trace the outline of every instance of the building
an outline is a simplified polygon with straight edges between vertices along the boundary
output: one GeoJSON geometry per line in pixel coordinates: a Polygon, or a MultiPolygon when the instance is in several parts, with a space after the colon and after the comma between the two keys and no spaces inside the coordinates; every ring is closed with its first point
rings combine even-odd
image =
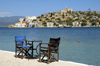
{"type": "Polygon", "coordinates": [[[96,19],[98,17],[94,16],[93,15],[92,19],[96,19]]]}
{"type": "Polygon", "coordinates": [[[64,26],[60,24],[59,27],[63,27],[64,26]]]}
{"type": "Polygon", "coordinates": [[[29,27],[41,27],[42,25],[40,22],[36,21],[32,23],[29,23],[29,27]]]}
{"type": "Polygon", "coordinates": [[[78,23],[79,24],[76,20],[74,23],[73,21],[73,27],[78,27],[78,23]]]}
{"type": "Polygon", "coordinates": [[[26,21],[31,20],[37,19],[36,18],[36,16],[31,16],[33,17],[26,16],[26,21]]]}
{"type": "Polygon", "coordinates": [[[58,11],[62,13],[66,11],[63,9],[62,10],[58,11]]]}
{"type": "Polygon", "coordinates": [[[70,12],[74,11],[70,8],[67,7],[66,6],[65,11],[72,11],[70,12]]]}
{"type": "Polygon", "coordinates": [[[42,23],[37,21],[36,20],[34,24],[36,28],[37,27],[41,27],[42,25],[42,23]]]}
{"type": "Polygon", "coordinates": [[[19,22],[23,23],[21,22],[25,19],[21,17],[19,18],[19,22]]]}
{"type": "Polygon", "coordinates": [[[64,12],[72,11],[70,12],[74,11],[70,8],[66,7],[66,8],[59,11],[59,12],[63,13],[64,12]]]}
{"type": "Polygon", "coordinates": [[[49,13],[45,13],[44,16],[44,17],[48,17],[49,15],[49,13]]]}
{"type": "Polygon", "coordinates": [[[19,23],[15,23],[15,27],[21,27],[21,23],[17,22],[19,23]]]}
{"type": "Polygon", "coordinates": [[[26,22],[24,21],[20,22],[15,23],[15,27],[28,27],[26,22]]]}
{"type": "Polygon", "coordinates": [[[34,23],[29,23],[28,27],[34,27],[34,23]]]}
{"type": "Polygon", "coordinates": [[[51,22],[47,22],[47,27],[53,27],[53,23],[51,22]]]}

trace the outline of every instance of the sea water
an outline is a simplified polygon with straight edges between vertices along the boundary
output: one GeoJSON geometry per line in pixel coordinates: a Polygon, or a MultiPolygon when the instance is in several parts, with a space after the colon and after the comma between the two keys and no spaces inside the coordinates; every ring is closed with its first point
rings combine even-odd
{"type": "MultiPolygon", "coordinates": [[[[0,27],[0,50],[12,51],[15,52],[15,44],[14,40],[15,40],[14,36],[23,36],[25,35],[27,40],[42,40],[43,43],[48,43],[50,38],[56,38],[60,37],[61,38],[59,52],[60,50],[59,55],[59,59],[62,60],[67,61],[71,61],[81,63],[87,64],[91,65],[100,66],[100,28],[98,27],[90,27],[92,28],[87,27],[81,28],[83,27],[79,28],[8,28],[0,27]]],[[[37,43],[33,45],[35,45],[35,47],[39,44],[37,43]]]]}

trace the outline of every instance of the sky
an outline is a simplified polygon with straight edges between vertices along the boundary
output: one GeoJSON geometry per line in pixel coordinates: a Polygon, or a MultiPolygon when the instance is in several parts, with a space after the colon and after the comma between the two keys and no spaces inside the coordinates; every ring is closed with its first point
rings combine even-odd
{"type": "Polygon", "coordinates": [[[63,9],[65,9],[65,7],[73,8],[71,9],[74,11],[88,11],[89,7],[91,11],[100,11],[100,0],[0,0],[0,17],[13,16],[28,16],[32,17],[30,16],[35,16],[37,17],[41,15],[42,14],[52,12],[57,12],[63,9]]]}

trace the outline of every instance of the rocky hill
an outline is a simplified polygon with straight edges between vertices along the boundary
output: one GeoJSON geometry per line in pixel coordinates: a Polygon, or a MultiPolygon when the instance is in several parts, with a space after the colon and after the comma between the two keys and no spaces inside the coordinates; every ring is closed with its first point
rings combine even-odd
{"type": "Polygon", "coordinates": [[[58,12],[51,12],[44,14],[43,13],[40,17],[39,15],[36,20],[42,22],[43,25],[46,26],[46,23],[49,22],[53,22],[54,24],[54,26],[58,26],[60,24],[64,26],[69,25],[73,26],[73,22],[77,21],[80,25],[81,23],[81,26],[86,26],[90,24],[90,23],[94,26],[100,26],[100,12],[95,11],[91,11],[90,9],[87,11],[72,11],[72,9],[68,8],[63,9],[65,10],[61,10],[58,12]]]}

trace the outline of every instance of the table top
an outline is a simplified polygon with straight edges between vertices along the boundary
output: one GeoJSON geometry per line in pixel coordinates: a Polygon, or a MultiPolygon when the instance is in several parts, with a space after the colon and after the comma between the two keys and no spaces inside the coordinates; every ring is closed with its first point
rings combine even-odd
{"type": "Polygon", "coordinates": [[[32,42],[42,42],[42,40],[27,40],[25,41],[32,42]]]}

